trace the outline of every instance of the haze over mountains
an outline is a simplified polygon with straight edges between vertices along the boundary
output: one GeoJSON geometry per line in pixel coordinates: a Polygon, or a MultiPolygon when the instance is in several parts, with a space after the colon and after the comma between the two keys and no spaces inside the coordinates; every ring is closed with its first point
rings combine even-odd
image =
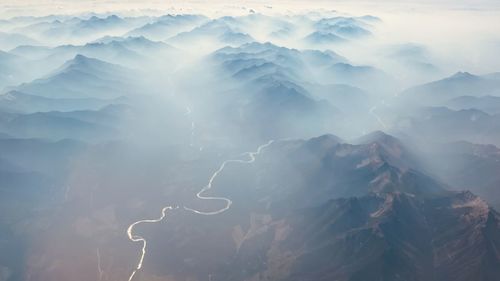
{"type": "MultiPolygon", "coordinates": [[[[387,29],[393,22],[382,15],[322,10],[264,14],[244,6],[239,15],[191,13],[154,14],[95,13],[13,17],[0,20],[0,281],[161,280],[223,281],[336,280],[494,281],[500,279],[500,134],[500,72],[479,56],[473,64],[458,58],[455,65],[436,43],[387,39],[387,29]]],[[[470,55],[500,41],[500,34],[487,29],[481,35],[489,41],[476,41],[470,55]]]]}

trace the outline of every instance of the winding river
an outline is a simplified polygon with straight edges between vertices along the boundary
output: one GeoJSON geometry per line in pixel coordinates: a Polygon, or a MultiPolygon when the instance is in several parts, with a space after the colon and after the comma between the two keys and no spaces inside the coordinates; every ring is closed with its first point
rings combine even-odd
{"type": "MultiPolygon", "coordinates": [[[[196,197],[202,200],[218,200],[225,201],[225,206],[221,209],[209,212],[201,211],[188,207],[184,206],[183,209],[201,215],[218,215],[228,210],[231,206],[233,202],[228,198],[224,197],[204,196],[203,194],[212,188],[214,181],[229,163],[243,163],[248,164],[252,163],[256,160],[256,156],[261,153],[262,150],[274,143],[274,139],[264,144],[259,146],[255,152],[247,152],[243,154],[247,156],[249,160],[233,159],[224,161],[216,171],[211,176],[207,185],[202,188],[196,195],[196,197]]],[[[161,216],[155,219],[145,219],[134,222],[128,227],[127,231],[128,239],[133,242],[138,242],[142,243],[141,251],[138,262],[128,279],[128,281],[132,281],[137,273],[142,269],[145,256],[147,252],[147,240],[143,237],[134,233],[134,228],[138,225],[144,223],[160,223],[167,217],[167,211],[171,211],[180,208],[177,206],[166,206],[161,211],[161,216]]]]}

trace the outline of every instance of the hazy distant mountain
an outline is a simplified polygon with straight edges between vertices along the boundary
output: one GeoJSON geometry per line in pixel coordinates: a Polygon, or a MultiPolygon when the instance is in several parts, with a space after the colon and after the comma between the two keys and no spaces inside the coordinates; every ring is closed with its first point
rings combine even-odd
{"type": "Polygon", "coordinates": [[[358,37],[362,37],[371,35],[371,32],[361,27],[355,25],[345,24],[347,25],[343,25],[335,24],[331,29],[337,34],[341,35],[341,36],[357,38],[358,37]]]}
{"type": "Polygon", "coordinates": [[[18,91],[10,91],[0,96],[0,110],[9,112],[30,113],[38,112],[57,111],[91,110],[96,110],[112,103],[123,103],[124,99],[110,99],[110,100],[94,98],[55,98],[55,99],[23,93],[18,91]]]}
{"type": "Polygon", "coordinates": [[[44,64],[21,55],[14,54],[10,52],[6,52],[0,51],[0,93],[4,93],[4,88],[11,88],[21,83],[30,81],[48,73],[53,69],[50,65],[44,64]]]}
{"type": "Polygon", "coordinates": [[[97,98],[104,99],[120,97],[133,92],[131,85],[132,75],[131,71],[123,67],[80,55],[76,55],[72,60],[68,61],[57,70],[45,78],[39,79],[32,82],[23,84],[16,88],[17,91],[49,98],[97,98]]]}
{"type": "Polygon", "coordinates": [[[38,59],[42,59],[52,54],[52,52],[53,48],[43,46],[29,45],[23,45],[15,48],[9,51],[9,53],[15,55],[27,58],[28,59],[36,60],[38,59]]]}
{"type": "MultiPolygon", "coordinates": [[[[272,35],[278,35],[285,36],[292,35],[297,28],[296,23],[292,21],[288,18],[276,17],[260,13],[251,13],[242,16],[232,17],[222,17],[221,19],[223,20],[232,27],[248,33],[252,35],[254,34],[258,34],[260,30],[265,29],[272,35]]],[[[283,37],[277,36],[276,38],[285,38],[283,37]]]]}
{"type": "Polygon", "coordinates": [[[442,76],[440,68],[436,64],[435,55],[424,45],[413,43],[404,43],[402,44],[392,44],[386,47],[383,47],[380,52],[388,61],[388,62],[397,74],[399,78],[404,80],[407,83],[411,85],[421,84],[421,83],[434,80],[442,76]]]}
{"type": "Polygon", "coordinates": [[[280,40],[286,39],[292,37],[296,31],[295,32],[296,28],[291,26],[287,26],[271,32],[269,35],[272,38],[280,40]]]}
{"type": "Polygon", "coordinates": [[[144,65],[152,60],[167,59],[176,53],[175,49],[168,45],[162,42],[151,41],[143,37],[120,37],[106,36],[84,45],[66,45],[53,48],[30,46],[22,46],[14,49],[10,53],[29,58],[33,60],[39,65],[44,63],[49,65],[60,64],[74,57],[78,54],[122,65],[134,67],[144,65]]]}
{"type": "MultiPolygon", "coordinates": [[[[126,21],[119,17],[115,15],[110,15],[110,16],[103,18],[98,17],[96,16],[92,16],[92,17],[88,19],[80,20],[77,27],[80,29],[89,29],[91,30],[104,28],[105,29],[110,28],[114,28],[118,26],[123,25],[126,21]]],[[[79,31],[78,28],[77,31],[79,31]]]]}
{"type": "Polygon", "coordinates": [[[171,37],[179,33],[188,31],[192,29],[198,25],[208,21],[208,18],[200,15],[166,15],[159,18],[153,22],[149,23],[128,32],[127,35],[132,36],[143,36],[150,39],[155,40],[163,40],[167,38],[171,37]]]}
{"type": "Polygon", "coordinates": [[[402,97],[412,101],[429,105],[440,105],[449,100],[455,98],[462,96],[470,96],[479,97],[487,95],[500,95],[500,78],[493,74],[480,76],[474,75],[467,72],[457,72],[457,73],[447,78],[410,88],[402,93],[402,97]]]}
{"type": "Polygon", "coordinates": [[[21,34],[15,34],[17,33],[12,34],[10,33],[0,32],[0,50],[4,50],[5,51],[10,50],[18,46],[25,45],[36,45],[37,41],[21,34]]]}
{"type": "Polygon", "coordinates": [[[23,70],[22,65],[27,64],[26,60],[21,57],[5,52],[0,51],[0,91],[5,87],[14,85],[22,81],[26,76],[23,70]]]}
{"type": "Polygon", "coordinates": [[[45,21],[41,21],[25,26],[14,29],[14,32],[22,34],[29,34],[48,42],[51,40],[64,40],[71,39],[79,41],[87,41],[107,35],[120,35],[147,22],[147,18],[124,18],[114,15],[110,15],[105,17],[92,16],[89,18],[78,18],[74,17],[69,19],[52,19],[45,21]]]}
{"type": "Polygon", "coordinates": [[[333,63],[344,63],[348,62],[348,59],[330,50],[321,51],[315,50],[301,50],[301,55],[304,60],[309,64],[316,67],[320,67],[329,65],[333,63]]]}
{"type": "Polygon", "coordinates": [[[477,109],[457,110],[457,111],[442,107],[435,107],[431,108],[423,108],[412,113],[410,118],[401,120],[403,130],[408,134],[418,139],[433,139],[436,141],[456,141],[461,140],[485,144],[500,144],[500,115],[491,115],[477,109]]]}
{"type": "Polygon", "coordinates": [[[317,31],[307,35],[304,39],[305,41],[311,44],[329,44],[345,42],[347,40],[344,38],[340,37],[340,36],[330,32],[321,31],[317,31]]]}
{"type": "Polygon", "coordinates": [[[110,128],[68,117],[54,115],[50,113],[32,113],[34,114],[22,115],[13,115],[7,120],[3,120],[0,123],[0,129],[18,138],[39,138],[53,140],[72,138],[84,140],[100,140],[102,135],[108,136],[114,131],[110,128]]]}
{"type": "Polygon", "coordinates": [[[251,63],[249,66],[239,70],[231,76],[238,80],[246,81],[258,79],[263,76],[270,75],[277,77],[281,77],[284,79],[288,79],[293,81],[297,81],[300,77],[293,69],[285,67],[280,66],[270,62],[265,62],[260,63],[254,60],[245,60],[243,61],[240,60],[236,61],[225,62],[224,65],[228,68],[233,68],[235,65],[235,63],[241,64],[246,62],[251,63]]]}
{"type": "Polygon", "coordinates": [[[266,76],[270,75],[283,78],[283,80],[297,81],[300,76],[297,70],[304,67],[304,62],[301,60],[299,51],[292,50],[285,48],[279,47],[269,43],[262,44],[258,43],[249,43],[236,48],[227,47],[217,50],[212,56],[216,63],[221,65],[224,72],[228,72],[229,75],[238,80],[244,81],[255,80],[262,76],[266,76]]]}
{"type": "Polygon", "coordinates": [[[57,19],[48,19],[46,20],[37,20],[25,26],[19,27],[13,30],[14,32],[22,34],[29,34],[36,35],[41,36],[40,35],[52,37],[69,36],[71,31],[67,28],[61,20],[57,19]]]}
{"type": "Polygon", "coordinates": [[[378,23],[382,22],[382,19],[376,16],[372,15],[364,15],[357,18],[365,22],[372,23],[378,23]]]}
{"type": "Polygon", "coordinates": [[[353,39],[368,36],[372,34],[369,30],[371,24],[361,18],[343,17],[335,17],[331,18],[324,18],[315,23],[314,27],[320,32],[325,32],[337,35],[346,38],[351,38],[353,39]]]}
{"type": "Polygon", "coordinates": [[[445,103],[446,106],[450,108],[455,110],[472,109],[477,109],[485,112],[492,115],[496,114],[500,114],[500,96],[491,96],[487,95],[487,96],[476,97],[472,96],[461,96],[450,100],[445,103]]]}
{"type": "Polygon", "coordinates": [[[381,70],[371,66],[358,66],[347,63],[336,63],[322,71],[322,79],[338,84],[346,84],[366,90],[371,92],[376,91],[388,91],[396,89],[395,79],[381,70]]]}
{"type": "Polygon", "coordinates": [[[493,145],[487,145],[475,144],[467,142],[456,142],[450,143],[429,145],[428,143],[422,147],[426,147],[427,164],[436,174],[442,180],[454,188],[461,190],[468,189],[482,197],[496,208],[500,207],[500,190],[498,187],[500,183],[500,149],[493,145]]]}
{"type": "Polygon", "coordinates": [[[368,112],[373,105],[374,102],[372,97],[366,92],[359,88],[358,88],[344,84],[338,84],[320,85],[312,84],[305,87],[316,97],[326,100],[343,112],[355,114],[358,118],[362,116],[358,115],[362,112],[368,112]]]}
{"type": "Polygon", "coordinates": [[[346,61],[345,58],[331,51],[322,52],[315,50],[303,50],[291,49],[274,45],[270,43],[255,43],[245,44],[237,48],[227,47],[220,49],[212,55],[218,61],[223,62],[224,67],[234,73],[245,71],[248,75],[258,76],[258,71],[262,71],[262,68],[272,68],[272,72],[267,72],[264,74],[277,74],[296,82],[304,80],[301,76],[304,74],[311,75],[308,71],[314,71],[318,68],[322,69],[326,66],[346,61]]]}
{"type": "Polygon", "coordinates": [[[316,21],[315,25],[318,27],[325,27],[339,25],[353,25],[366,28],[370,27],[372,23],[376,23],[381,21],[380,18],[373,16],[368,15],[368,16],[355,17],[341,16],[323,17],[317,21],[316,21]]]}
{"type": "Polygon", "coordinates": [[[84,55],[90,56],[120,64],[129,64],[134,66],[139,65],[143,65],[150,61],[155,61],[159,59],[167,59],[176,54],[176,50],[172,47],[165,43],[148,40],[144,37],[128,37],[124,38],[104,37],[97,42],[83,46],[78,52],[84,55]]]}
{"type": "Polygon", "coordinates": [[[467,141],[484,144],[500,144],[500,138],[498,125],[499,119],[496,108],[496,95],[500,95],[500,79],[496,73],[479,76],[464,72],[458,72],[453,76],[440,80],[410,88],[402,93],[399,99],[406,108],[406,114],[410,117],[407,119],[403,118],[399,123],[406,133],[417,138],[424,138],[428,140],[432,138],[436,141],[467,141]],[[419,108],[420,105],[430,105],[434,107],[419,108]]]}
{"type": "Polygon", "coordinates": [[[90,141],[113,139],[119,137],[119,131],[116,126],[122,118],[127,117],[124,113],[125,109],[123,106],[109,106],[99,110],[89,110],[65,112],[52,111],[48,112],[41,112],[26,114],[9,114],[3,113],[3,117],[0,121],[0,130],[9,134],[17,138],[36,138],[52,140],[71,139],[90,141]]]}
{"type": "Polygon", "coordinates": [[[306,83],[306,77],[315,75],[311,71],[317,68],[323,68],[346,59],[333,52],[324,52],[313,50],[300,50],[281,47],[268,43],[258,43],[254,42],[237,47],[226,47],[218,50],[211,55],[213,61],[221,67],[220,79],[230,78],[236,84],[235,88],[228,89],[229,94],[224,96],[224,112],[231,112],[232,119],[240,123],[242,127],[249,126],[258,130],[263,137],[280,136],[290,136],[297,133],[303,136],[311,136],[328,127],[341,123],[335,116],[340,110],[328,102],[327,94],[323,95],[314,95],[315,88],[306,83]],[[312,89],[311,93],[306,89],[312,89]]]}
{"type": "Polygon", "coordinates": [[[428,49],[424,46],[420,44],[410,43],[406,43],[402,44],[397,44],[389,46],[386,51],[386,56],[392,57],[396,59],[400,59],[420,61],[425,61],[430,59],[430,53],[428,49]]]}
{"type": "Polygon", "coordinates": [[[305,136],[312,135],[336,123],[335,116],[339,110],[324,100],[318,100],[312,97],[305,89],[298,85],[273,75],[264,75],[248,82],[244,86],[244,91],[237,88],[229,92],[230,97],[228,97],[231,102],[226,104],[223,110],[228,116],[232,116],[230,120],[243,130],[242,135],[245,135],[244,130],[252,130],[258,132],[258,138],[263,139],[289,137],[295,135],[301,135],[305,136]]]}
{"type": "Polygon", "coordinates": [[[172,46],[169,46],[165,43],[157,41],[152,41],[142,36],[136,37],[118,37],[106,36],[95,41],[94,43],[110,44],[115,43],[119,44],[131,50],[144,55],[151,55],[151,53],[166,52],[164,51],[172,50],[172,46]]]}
{"type": "Polygon", "coordinates": [[[213,20],[195,28],[190,31],[182,32],[172,37],[168,38],[167,42],[176,45],[189,44],[193,43],[198,44],[204,40],[214,44],[221,44],[225,45],[236,46],[255,41],[251,36],[246,33],[233,29],[223,20],[213,20]]]}

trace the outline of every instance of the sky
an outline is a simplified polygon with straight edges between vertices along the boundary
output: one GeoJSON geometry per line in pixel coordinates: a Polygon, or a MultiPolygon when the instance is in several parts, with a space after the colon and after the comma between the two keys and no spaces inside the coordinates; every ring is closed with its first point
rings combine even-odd
{"type": "Polygon", "coordinates": [[[155,14],[169,12],[194,12],[211,13],[215,15],[219,13],[247,13],[251,9],[257,12],[268,13],[275,12],[279,13],[321,8],[328,9],[341,9],[345,11],[373,11],[377,10],[386,12],[397,11],[424,11],[437,10],[500,11],[500,0],[423,0],[418,1],[408,0],[374,0],[370,1],[364,0],[282,0],[266,1],[262,0],[240,1],[216,0],[205,1],[197,0],[180,1],[164,0],[0,0],[0,17],[5,18],[22,15],[72,14],[90,12],[102,13],[111,11],[124,13],[155,14]]]}

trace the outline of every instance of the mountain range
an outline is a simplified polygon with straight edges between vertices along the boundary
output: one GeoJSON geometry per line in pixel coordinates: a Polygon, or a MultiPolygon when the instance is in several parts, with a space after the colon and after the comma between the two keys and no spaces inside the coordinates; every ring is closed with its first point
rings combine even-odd
{"type": "MultiPolygon", "coordinates": [[[[252,3],[233,5],[236,13],[216,9],[213,14],[189,14],[190,9],[175,9],[179,14],[162,14],[146,8],[71,15],[26,16],[0,20],[0,281],[164,280],[175,281],[296,281],[313,280],[364,281],[500,281],[500,191],[500,75],[494,70],[496,58],[484,59],[496,37],[482,22],[490,12],[469,23],[460,34],[442,30],[454,24],[441,9],[435,22],[412,11],[399,18],[394,14],[384,19],[371,15],[356,15],[330,9],[296,13],[271,4],[257,10],[252,3]],[[444,20],[448,23],[425,30],[425,25],[444,20]],[[418,15],[418,25],[408,24],[412,14],[418,15]],[[456,45],[455,37],[468,39],[456,45]],[[439,33],[439,40],[426,40],[439,33]]],[[[460,18],[469,12],[460,10],[460,18]]]]}

